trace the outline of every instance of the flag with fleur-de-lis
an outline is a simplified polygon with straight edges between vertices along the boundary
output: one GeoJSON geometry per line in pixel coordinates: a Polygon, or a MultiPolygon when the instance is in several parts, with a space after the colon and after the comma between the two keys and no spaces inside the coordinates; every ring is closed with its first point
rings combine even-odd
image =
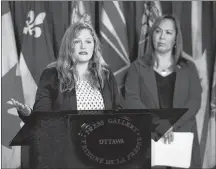
{"type": "MultiPolygon", "coordinates": [[[[16,40],[16,45],[18,50],[19,60],[19,67],[22,84],[24,100],[24,103],[28,105],[32,108],[34,103],[37,88],[42,72],[47,66],[51,62],[55,61],[58,56],[58,52],[61,40],[64,34],[66,29],[70,23],[70,11],[68,7],[69,2],[49,2],[22,1],[18,2],[10,2],[16,40]]],[[[29,162],[29,150],[26,148],[22,148],[22,160],[23,167],[28,168],[29,162]]],[[[17,99],[18,101],[23,102],[23,101],[17,99]]]]}
{"type": "MultiPolygon", "coordinates": [[[[32,2],[15,2],[12,6],[12,14],[14,21],[15,32],[17,43],[19,59],[19,68],[22,82],[23,94],[24,98],[24,103],[28,105],[32,108],[35,100],[36,91],[40,76],[43,70],[50,62],[55,60],[53,48],[51,42],[51,36],[48,28],[49,26],[47,19],[47,14],[44,8],[44,3],[40,2],[32,2]],[[15,9],[17,10],[13,10],[13,6],[15,9]]],[[[29,149],[26,147],[22,147],[22,159],[22,167],[29,168],[29,149]]],[[[22,102],[22,100],[17,100],[22,102]]]]}
{"type": "Polygon", "coordinates": [[[14,15],[15,31],[20,41],[18,45],[19,49],[19,58],[20,72],[22,80],[23,91],[24,93],[25,103],[31,107],[33,106],[35,100],[35,96],[38,82],[41,74],[43,70],[47,65],[49,63],[55,60],[51,38],[51,35],[49,31],[49,24],[47,21],[48,14],[45,10],[45,4],[41,2],[18,2],[14,5],[18,10],[18,6],[21,11],[14,10],[14,15]]]}

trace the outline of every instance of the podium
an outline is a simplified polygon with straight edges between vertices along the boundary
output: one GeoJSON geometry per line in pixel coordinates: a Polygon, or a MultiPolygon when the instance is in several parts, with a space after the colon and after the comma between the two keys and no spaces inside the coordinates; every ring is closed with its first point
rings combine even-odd
{"type": "Polygon", "coordinates": [[[10,146],[22,145],[26,145],[30,146],[30,168],[55,168],[86,169],[134,169],[151,168],[151,139],[154,135],[154,140],[156,141],[185,113],[187,109],[132,110],[128,109],[126,110],[122,109],[120,110],[86,111],[43,112],[33,112],[24,126],[18,133],[12,141],[10,146]]]}

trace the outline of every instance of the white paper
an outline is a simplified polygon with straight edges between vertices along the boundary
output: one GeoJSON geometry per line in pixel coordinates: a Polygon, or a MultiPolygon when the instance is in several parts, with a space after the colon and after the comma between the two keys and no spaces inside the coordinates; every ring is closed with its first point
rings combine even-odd
{"type": "Polygon", "coordinates": [[[151,165],[154,166],[169,166],[174,167],[189,168],[191,163],[192,150],[193,144],[193,140],[194,136],[193,133],[187,132],[174,132],[174,141],[170,144],[164,144],[162,137],[159,141],[155,142],[154,140],[151,140],[151,165]]]}

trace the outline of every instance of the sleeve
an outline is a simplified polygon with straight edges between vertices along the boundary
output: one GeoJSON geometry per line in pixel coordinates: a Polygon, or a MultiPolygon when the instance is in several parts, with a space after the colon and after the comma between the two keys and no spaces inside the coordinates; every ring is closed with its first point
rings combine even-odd
{"type": "Polygon", "coordinates": [[[125,104],[127,105],[126,107],[130,109],[147,109],[147,105],[146,107],[141,101],[140,94],[140,82],[139,72],[135,64],[133,63],[130,68],[128,74],[125,85],[125,104]]]}
{"type": "MultiPolygon", "coordinates": [[[[54,74],[56,73],[50,69],[45,69],[42,74],[40,78],[38,89],[37,89],[35,102],[32,110],[30,111],[52,111],[52,99],[54,95],[52,95],[56,92],[52,89],[56,88],[54,86],[55,82],[55,78],[54,74]]],[[[28,120],[29,116],[23,116],[19,110],[18,112],[19,116],[24,123],[26,123],[28,120]]]]}
{"type": "Polygon", "coordinates": [[[33,111],[52,111],[52,102],[54,98],[57,91],[56,85],[57,79],[56,81],[57,75],[57,71],[53,70],[55,69],[53,68],[49,69],[45,69],[42,74],[39,83],[38,88],[36,94],[35,103],[33,107],[33,111]]]}
{"type": "Polygon", "coordinates": [[[189,98],[187,103],[185,107],[186,108],[188,108],[188,111],[175,123],[174,128],[180,128],[188,121],[195,117],[197,113],[200,108],[201,102],[201,95],[202,91],[201,82],[199,78],[198,72],[195,65],[193,63],[189,63],[189,67],[188,72],[190,75],[190,79],[189,94],[189,98]]]}
{"type": "Polygon", "coordinates": [[[113,106],[111,106],[115,109],[120,109],[124,107],[123,104],[124,104],[124,100],[119,89],[115,78],[112,72],[110,71],[109,70],[110,82],[112,87],[113,99],[113,106]]]}
{"type": "MultiPolygon", "coordinates": [[[[21,114],[21,112],[17,110],[20,120],[21,119],[25,124],[28,120],[28,117],[30,116],[25,116],[21,114]]],[[[32,112],[32,109],[31,110],[32,112]]]]}

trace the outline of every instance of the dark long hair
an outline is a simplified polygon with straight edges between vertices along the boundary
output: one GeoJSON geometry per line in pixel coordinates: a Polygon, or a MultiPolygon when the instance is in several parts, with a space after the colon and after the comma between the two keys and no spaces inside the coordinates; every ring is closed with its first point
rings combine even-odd
{"type": "Polygon", "coordinates": [[[153,66],[155,62],[156,59],[154,53],[155,50],[153,44],[153,32],[157,29],[161,22],[165,19],[169,19],[173,21],[175,26],[176,33],[175,44],[173,48],[173,53],[174,59],[173,57],[174,63],[174,64],[178,65],[177,64],[179,63],[183,49],[183,45],[182,36],[181,30],[179,22],[176,18],[175,16],[168,15],[164,15],[159,17],[158,17],[153,24],[149,31],[145,53],[143,57],[143,59],[146,65],[151,66],[153,66]]]}
{"type": "Polygon", "coordinates": [[[71,91],[75,86],[75,80],[76,82],[75,76],[77,75],[76,70],[77,61],[74,52],[74,44],[73,40],[77,37],[81,30],[86,29],[90,31],[92,36],[94,40],[94,50],[92,58],[90,59],[88,67],[90,74],[89,80],[93,87],[99,87],[99,83],[98,80],[100,80],[100,83],[103,88],[104,84],[104,81],[106,77],[107,77],[109,72],[107,68],[107,65],[104,60],[101,53],[100,44],[99,40],[92,26],[89,24],[85,22],[77,22],[73,24],[66,30],[66,31],[61,42],[59,53],[59,55],[57,61],[47,66],[50,67],[56,67],[56,68],[58,72],[58,77],[60,84],[60,91],[62,92],[67,91],[71,91]]]}

